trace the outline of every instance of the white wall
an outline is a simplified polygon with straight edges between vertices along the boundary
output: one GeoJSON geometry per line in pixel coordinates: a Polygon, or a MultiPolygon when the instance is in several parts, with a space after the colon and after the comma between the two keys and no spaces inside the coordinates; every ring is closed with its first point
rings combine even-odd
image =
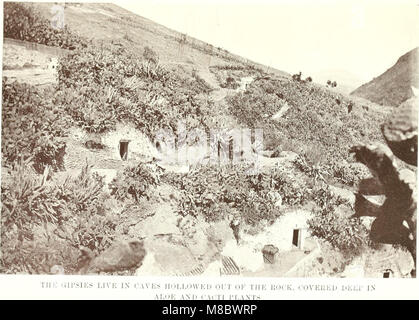
{"type": "Polygon", "coordinates": [[[309,236],[307,221],[310,217],[311,213],[307,211],[297,210],[287,213],[278,220],[275,224],[270,227],[269,232],[273,240],[272,244],[277,247],[281,251],[294,249],[292,243],[293,237],[293,229],[301,229],[301,236],[300,234],[301,242],[301,248],[304,248],[304,239],[309,236]]]}
{"type": "Polygon", "coordinates": [[[144,134],[139,130],[135,129],[132,125],[118,124],[115,130],[100,136],[102,144],[109,148],[111,157],[116,160],[121,160],[119,149],[119,144],[120,140],[130,140],[128,147],[128,160],[132,159],[141,158],[147,158],[158,157],[158,153],[156,149],[145,134],[144,134]]]}

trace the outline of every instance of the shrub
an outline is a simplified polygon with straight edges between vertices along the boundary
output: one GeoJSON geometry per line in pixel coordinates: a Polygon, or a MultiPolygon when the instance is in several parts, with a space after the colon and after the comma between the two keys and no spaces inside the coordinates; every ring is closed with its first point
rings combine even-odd
{"type": "Polygon", "coordinates": [[[223,65],[218,65],[210,66],[210,68],[220,70],[245,70],[246,68],[247,67],[240,65],[236,65],[227,64],[223,65]]]}
{"type": "Polygon", "coordinates": [[[50,22],[46,19],[42,18],[40,14],[34,10],[34,9],[30,4],[14,2],[4,2],[4,20],[3,24],[4,28],[4,37],[33,42],[46,45],[60,47],[66,49],[74,49],[79,46],[87,46],[87,41],[70,32],[66,26],[61,30],[59,30],[52,28],[50,22]]]}
{"type": "Polygon", "coordinates": [[[299,206],[304,204],[309,198],[309,194],[310,194],[305,182],[298,178],[293,175],[282,168],[275,168],[271,173],[273,178],[275,182],[275,190],[277,190],[281,196],[284,203],[290,206],[299,206]]]}
{"type": "Polygon", "coordinates": [[[103,190],[105,185],[102,177],[96,174],[91,172],[92,166],[86,163],[79,175],[75,177],[68,176],[63,183],[56,185],[60,198],[66,201],[68,210],[72,213],[70,219],[62,226],[62,230],[68,231],[61,235],[75,248],[86,247],[96,254],[99,253],[111,245],[115,236],[115,229],[117,225],[117,216],[112,216],[106,213],[111,211],[107,204],[107,197],[103,190]]]}
{"type": "Polygon", "coordinates": [[[53,187],[47,182],[48,174],[48,167],[45,168],[44,174],[40,178],[31,168],[31,159],[24,160],[20,159],[13,163],[12,167],[9,171],[6,184],[3,180],[1,188],[2,210],[1,222],[3,232],[16,228],[18,231],[19,238],[33,239],[32,229],[34,225],[41,225],[48,222],[58,225],[69,216],[69,211],[64,200],[60,195],[60,191],[53,187]]]}
{"type": "Polygon", "coordinates": [[[67,134],[64,131],[67,126],[67,121],[66,117],[62,115],[62,111],[49,101],[49,93],[45,91],[41,91],[27,84],[21,84],[16,82],[8,83],[3,78],[3,94],[2,99],[3,103],[2,116],[2,156],[4,165],[9,166],[20,157],[27,159],[33,156],[33,166],[39,172],[43,172],[44,168],[48,165],[54,169],[63,168],[63,158],[65,154],[65,142],[59,139],[67,134]]]}
{"type": "Polygon", "coordinates": [[[299,81],[303,80],[301,79],[302,73],[300,72],[297,74],[292,75],[292,79],[295,81],[301,82],[299,81]]]}
{"type": "Polygon", "coordinates": [[[233,89],[237,89],[239,87],[239,83],[237,83],[235,79],[232,77],[227,77],[226,80],[226,82],[221,84],[220,86],[223,88],[233,89]]]}
{"type": "Polygon", "coordinates": [[[126,167],[122,172],[118,172],[117,176],[112,181],[110,184],[111,193],[117,200],[124,200],[130,197],[138,203],[142,197],[148,198],[151,196],[150,192],[152,188],[158,185],[160,181],[160,172],[159,168],[150,166],[143,163],[136,164],[138,165],[126,167]]]}
{"type": "Polygon", "coordinates": [[[116,219],[106,215],[106,197],[102,190],[104,185],[102,178],[90,172],[91,166],[86,165],[77,177],[68,176],[63,183],[54,182],[54,178],[48,178],[48,168],[41,177],[36,174],[27,161],[16,161],[10,172],[2,182],[2,250],[2,266],[8,272],[18,272],[41,273],[49,272],[49,267],[55,264],[60,265],[73,272],[77,269],[79,250],[81,246],[88,248],[97,254],[107,248],[112,242],[115,235],[116,219]],[[39,230],[44,230],[47,236],[40,236],[39,230]]]}
{"type": "Polygon", "coordinates": [[[272,84],[268,82],[269,83],[264,84],[263,87],[264,91],[269,94],[273,94],[275,92],[275,88],[272,84]]]}
{"type": "Polygon", "coordinates": [[[348,204],[348,201],[341,197],[336,195],[333,193],[328,185],[324,183],[321,183],[316,185],[313,189],[311,193],[311,198],[317,206],[318,208],[323,209],[332,207],[334,208],[343,204],[348,204]]]}
{"type": "Polygon", "coordinates": [[[10,231],[7,235],[3,235],[2,240],[2,254],[0,260],[0,273],[4,273],[13,274],[17,273],[34,274],[50,274],[52,266],[57,265],[62,266],[67,274],[75,274],[78,270],[78,264],[79,250],[69,245],[64,241],[48,240],[44,242],[24,241],[18,240],[17,235],[10,231]]]}
{"type": "Polygon", "coordinates": [[[180,174],[166,174],[164,177],[165,181],[177,187],[181,190],[181,201],[179,202],[178,213],[182,215],[201,216],[205,217],[207,221],[217,221],[225,218],[231,213],[240,212],[241,218],[247,223],[255,225],[264,220],[272,222],[281,214],[275,204],[275,200],[272,196],[272,193],[276,193],[281,187],[281,181],[274,181],[278,178],[272,173],[260,173],[253,175],[248,174],[248,164],[242,162],[242,164],[221,166],[211,165],[206,165],[198,167],[184,175],[180,174]]]}
{"type": "Polygon", "coordinates": [[[335,81],[332,82],[331,80],[327,80],[327,86],[333,87],[332,88],[337,86],[337,82],[335,81]]]}
{"type": "Polygon", "coordinates": [[[343,215],[337,208],[346,203],[346,201],[332,193],[329,188],[324,185],[323,187],[319,188],[313,193],[315,202],[317,203],[318,207],[313,210],[313,217],[308,222],[310,228],[313,235],[325,240],[331,244],[334,247],[346,253],[356,254],[361,251],[363,247],[368,244],[368,235],[366,227],[362,224],[360,219],[343,215]]]}
{"type": "Polygon", "coordinates": [[[99,198],[102,192],[104,185],[103,179],[99,175],[91,173],[92,165],[86,164],[82,169],[79,175],[75,177],[67,176],[63,183],[56,185],[60,198],[65,200],[70,210],[75,213],[80,212],[95,210],[94,214],[98,214],[101,206],[99,204],[99,198]]]}
{"type": "Polygon", "coordinates": [[[319,164],[313,165],[307,162],[305,157],[300,155],[293,161],[294,164],[301,172],[305,173],[308,177],[312,178],[316,182],[319,180],[325,182],[325,178],[324,177],[327,173],[325,169],[320,165],[319,164]]]}
{"type": "Polygon", "coordinates": [[[106,132],[114,129],[117,122],[130,122],[136,127],[152,138],[156,131],[163,128],[170,128],[175,132],[180,119],[191,118],[202,127],[205,127],[205,116],[214,110],[210,109],[209,102],[198,101],[197,95],[206,91],[198,82],[167,70],[161,65],[141,60],[120,46],[116,46],[112,44],[103,44],[82,49],[75,50],[59,61],[58,74],[59,85],[56,95],[55,104],[63,106],[64,110],[70,115],[75,124],[89,132],[106,132]]]}
{"type": "Polygon", "coordinates": [[[330,170],[333,178],[340,183],[344,184],[348,186],[353,186],[361,180],[370,177],[369,170],[364,167],[357,165],[353,165],[346,163],[334,162],[330,164],[330,170]]]}
{"type": "Polygon", "coordinates": [[[103,251],[112,244],[116,234],[115,230],[118,223],[117,218],[110,215],[101,215],[87,211],[86,212],[78,216],[76,224],[74,228],[70,242],[73,247],[80,248],[88,248],[96,255],[103,251]]]}
{"type": "Polygon", "coordinates": [[[143,57],[145,60],[145,61],[156,64],[159,62],[159,58],[157,53],[153,50],[147,46],[144,48],[143,57]]]}

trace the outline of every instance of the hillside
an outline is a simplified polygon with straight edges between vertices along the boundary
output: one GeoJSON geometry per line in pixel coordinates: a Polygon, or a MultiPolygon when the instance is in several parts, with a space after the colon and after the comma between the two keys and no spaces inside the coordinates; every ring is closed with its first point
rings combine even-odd
{"type": "Polygon", "coordinates": [[[2,129],[2,250],[0,270],[9,273],[51,273],[58,268],[65,273],[137,274],[141,275],[260,274],[275,276],[293,276],[300,274],[299,263],[309,257],[312,269],[302,271],[305,276],[339,276],[353,257],[373,252],[368,235],[370,220],[353,217],[355,192],[360,180],[371,176],[366,167],[356,163],[348,151],[354,144],[384,142],[380,129],[390,110],[359,98],[354,98],[309,81],[293,79],[284,72],[271,69],[171,30],[113,5],[103,4],[67,4],[65,9],[66,29],[58,31],[50,29],[50,3],[24,4],[6,3],[4,28],[6,38],[14,38],[4,43],[2,129]],[[265,270],[263,248],[272,242],[281,252],[281,263],[265,270]],[[128,265],[108,265],[116,254],[129,255],[122,260],[128,265]],[[261,129],[263,139],[258,139],[246,129],[261,129]],[[241,129],[240,143],[234,145],[234,129],[241,129]],[[41,70],[49,75],[41,81],[35,81],[41,70]],[[45,45],[62,49],[42,52],[45,45]],[[27,24],[15,23],[15,18],[27,24]]]}
{"type": "MultiPolygon", "coordinates": [[[[158,54],[161,62],[165,64],[178,65],[189,67],[201,68],[224,63],[230,63],[249,64],[261,68],[268,69],[268,67],[233,54],[222,48],[215,47],[209,44],[189,36],[167,28],[150,20],[135,14],[113,4],[92,4],[88,3],[76,4],[67,3],[65,9],[65,22],[71,30],[83,37],[92,38],[96,41],[116,41],[133,51],[141,54],[145,47],[149,46],[158,54]]],[[[36,3],[35,6],[45,18],[51,18],[50,3],[36,3]]],[[[288,74],[270,67],[270,72],[287,77],[288,74]]]]}
{"type": "Polygon", "coordinates": [[[415,48],[400,57],[394,65],[382,74],[369,82],[361,86],[352,92],[351,95],[352,95],[364,98],[381,105],[394,106],[396,107],[414,95],[411,87],[419,88],[419,67],[418,56],[419,48],[415,48]]]}

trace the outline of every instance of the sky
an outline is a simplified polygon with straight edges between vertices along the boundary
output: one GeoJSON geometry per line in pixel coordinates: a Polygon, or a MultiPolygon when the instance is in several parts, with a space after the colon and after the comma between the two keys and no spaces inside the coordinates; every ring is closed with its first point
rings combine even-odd
{"type": "Polygon", "coordinates": [[[157,0],[151,1],[142,0],[134,2],[119,1],[115,3],[137,14],[175,30],[228,50],[231,52],[290,73],[302,72],[306,75],[318,74],[327,71],[340,71],[364,81],[368,81],[382,73],[394,64],[400,56],[419,45],[419,0],[405,1],[330,1],[304,1],[300,0],[254,1],[167,1],[157,0]]]}

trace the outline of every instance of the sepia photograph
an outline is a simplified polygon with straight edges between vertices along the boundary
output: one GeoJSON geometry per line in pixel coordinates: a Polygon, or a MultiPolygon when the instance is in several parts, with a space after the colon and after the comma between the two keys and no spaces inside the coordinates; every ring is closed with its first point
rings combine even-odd
{"type": "Polygon", "coordinates": [[[1,205],[0,275],[82,275],[185,278],[356,278],[416,278],[417,150],[419,91],[419,1],[254,1],[146,1],[76,2],[2,2],[1,205]]]}

